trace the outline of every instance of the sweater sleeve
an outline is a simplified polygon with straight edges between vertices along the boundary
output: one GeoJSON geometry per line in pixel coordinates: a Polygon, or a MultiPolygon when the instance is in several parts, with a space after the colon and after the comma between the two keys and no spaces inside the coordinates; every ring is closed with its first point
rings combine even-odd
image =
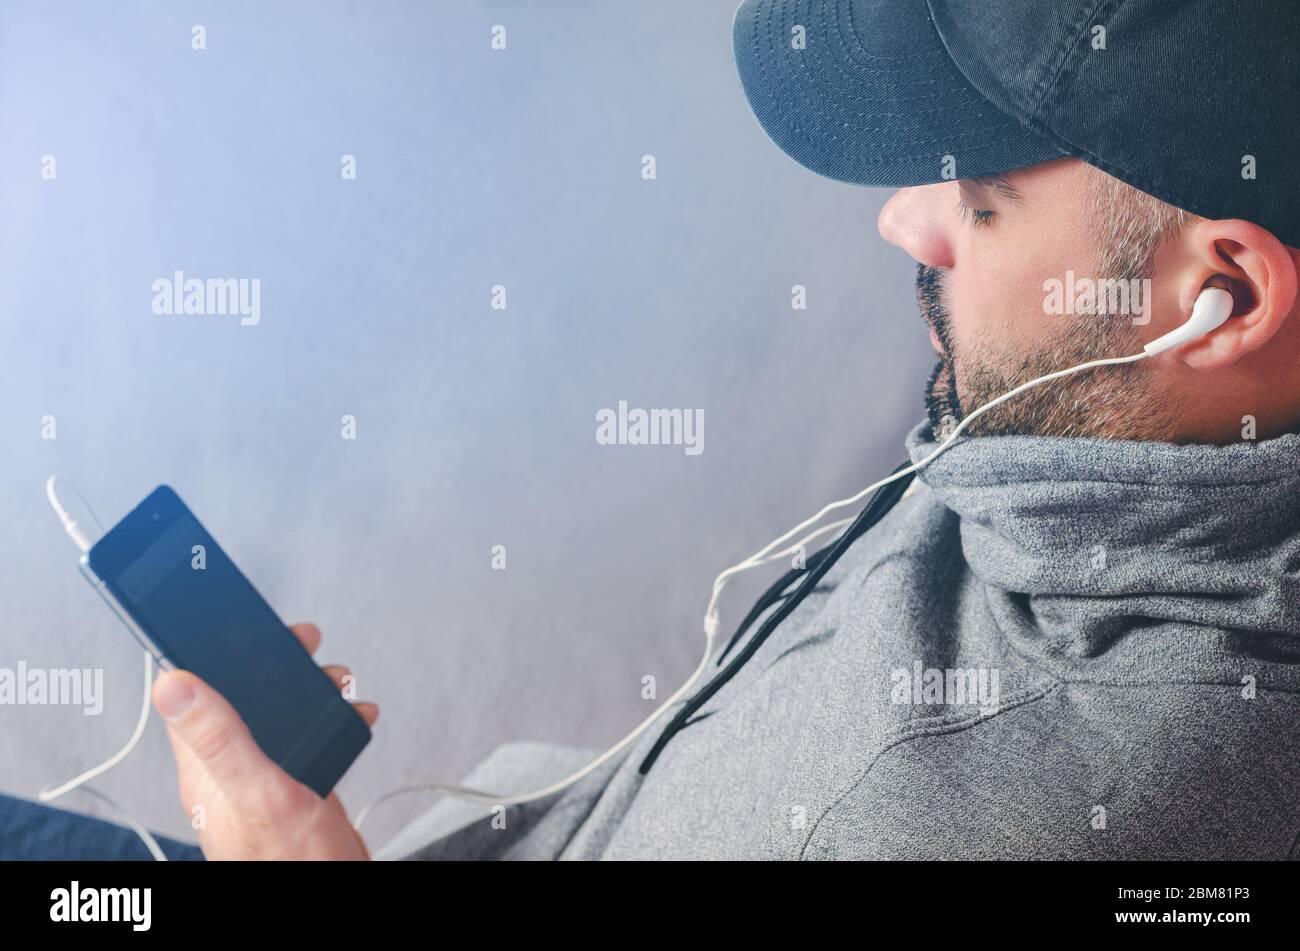
{"type": "MultiPolygon", "coordinates": [[[[617,764],[609,762],[568,789],[541,800],[507,807],[494,807],[443,796],[374,854],[375,859],[428,860],[545,860],[557,858],[589,814],[617,764]]],[[[546,786],[583,767],[598,755],[590,751],[547,743],[513,742],[500,745],[468,775],[463,785],[510,795],[546,786]]]]}

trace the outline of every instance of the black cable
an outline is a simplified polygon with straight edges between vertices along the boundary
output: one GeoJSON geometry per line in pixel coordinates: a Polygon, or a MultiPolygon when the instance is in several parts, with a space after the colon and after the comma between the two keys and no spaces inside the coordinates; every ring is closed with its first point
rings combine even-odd
{"type": "Polygon", "coordinates": [[[787,596],[790,592],[786,590],[790,585],[807,571],[815,568],[822,558],[826,557],[833,546],[833,542],[808,558],[805,567],[790,569],[762,595],[739,626],[719,656],[716,664],[720,666],[723,660],[749,627],[767,609],[787,596]]]}
{"type": "MultiPolygon", "coordinates": [[[[843,534],[816,559],[816,566],[808,569],[797,589],[789,597],[781,596],[782,603],[767,619],[755,634],[731,662],[688,702],[665,728],[639,768],[641,775],[647,774],[667,744],[686,724],[698,709],[729,681],[753,655],[777,626],[792,613],[848,548],[889,512],[902,496],[914,477],[914,472],[883,486],[874,493],[867,505],[843,534]]],[[[765,600],[770,603],[750,610],[748,622],[772,604],[773,586],[760,600],[760,606],[765,600]]],[[[911,466],[910,461],[895,468],[894,473],[911,466]]]]}

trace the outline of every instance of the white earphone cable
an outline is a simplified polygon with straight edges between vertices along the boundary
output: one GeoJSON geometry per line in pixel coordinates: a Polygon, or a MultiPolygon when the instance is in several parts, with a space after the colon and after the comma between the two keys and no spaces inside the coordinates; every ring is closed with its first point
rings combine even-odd
{"type": "MultiPolygon", "coordinates": [[[[719,621],[716,608],[722,591],[731,578],[750,569],[782,559],[800,551],[818,537],[848,525],[852,518],[841,519],[815,529],[795,544],[773,551],[833,511],[860,503],[878,488],[921,469],[947,450],[971,422],[986,411],[1039,384],[1095,367],[1133,362],[1150,356],[1146,351],[1130,356],[1095,360],[1031,380],[985,404],[966,416],[934,451],[920,461],[870,485],[849,497],[829,504],[715,578],[704,619],[705,648],[699,664],[680,688],[613,746],[574,773],[543,788],[519,794],[504,795],[447,783],[418,784],[393,790],[371,801],[359,811],[353,824],[358,833],[375,808],[396,797],[415,792],[435,792],[487,805],[514,805],[543,798],[568,788],[623,751],[696,684],[712,657],[719,621]]],[[[157,860],[166,860],[154,837],[114,801],[84,785],[90,780],[107,772],[127,757],[139,743],[150,713],[154,658],[145,651],[145,689],[140,717],[129,741],[117,754],[95,767],[54,788],[46,787],[39,792],[40,801],[50,801],[79,788],[102,800],[124,817],[157,860]]],[[[84,553],[92,543],[77,521],[73,520],[59,501],[55,488],[55,475],[47,480],[47,497],[65,529],[84,553]]],[[[73,487],[101,535],[104,530],[84,497],[73,487]]]]}
{"type": "MultiPolygon", "coordinates": [[[[144,651],[145,669],[143,703],[136,726],[129,740],[117,753],[100,764],[61,784],[46,786],[37,793],[40,802],[50,802],[79,788],[107,805],[127,822],[140,838],[155,860],[163,861],[167,860],[156,840],[147,830],[133,819],[127,811],[109,797],[85,785],[91,780],[109,771],[125,759],[136,747],[144,732],[151,710],[150,696],[153,679],[153,658],[149,652],[144,651]]],[[[83,553],[92,548],[92,541],[76,520],[72,519],[59,500],[55,485],[57,477],[53,474],[47,479],[46,490],[47,498],[67,532],[83,553]]],[[[80,500],[101,536],[105,530],[85,497],[74,485],[70,489],[80,500]]]]}
{"type": "Polygon", "coordinates": [[[824,506],[820,511],[772,541],[747,558],[720,573],[715,580],[704,621],[705,647],[699,664],[686,682],[652,713],[612,747],[578,771],[556,782],[535,791],[511,795],[503,795],[446,783],[417,784],[396,789],[368,803],[358,814],[353,824],[358,833],[375,807],[398,796],[414,792],[436,792],[484,804],[505,806],[532,801],[561,791],[582,779],[628,746],[695,685],[707,666],[712,654],[719,621],[716,611],[719,596],[729,579],[752,568],[786,556],[824,532],[846,524],[852,519],[845,519],[818,529],[793,546],[773,554],[772,549],[784,543],[834,510],[859,503],[872,493],[887,484],[923,468],[948,449],[972,421],[990,409],[1037,385],[1100,366],[1130,363],[1147,358],[1151,353],[1141,352],[1130,356],[1098,359],[1039,377],[1019,386],[971,412],[955,427],[942,444],[920,461],[873,483],[851,497],[824,506]]]}
{"type": "MultiPolygon", "coordinates": [[[[700,662],[686,682],[628,734],[577,772],[542,788],[526,793],[503,795],[453,784],[431,783],[402,787],[376,798],[359,811],[353,824],[358,833],[374,808],[398,796],[415,792],[436,792],[489,805],[512,805],[543,798],[571,786],[620,753],[695,685],[711,659],[719,621],[716,611],[720,594],[730,579],[746,570],[790,556],[823,534],[845,526],[853,519],[844,519],[819,527],[793,545],[779,548],[834,510],[860,503],[872,493],[891,482],[922,469],[950,448],[971,422],[989,410],[1037,385],[1097,367],[1137,362],[1218,327],[1231,315],[1232,295],[1224,288],[1207,288],[1215,293],[1202,292],[1187,324],[1145,346],[1144,351],[1129,356],[1097,359],[1039,377],[1020,385],[970,412],[946,437],[942,443],[923,459],[875,482],[850,497],[829,504],[737,564],[726,569],[715,578],[704,619],[705,648],[700,662]]],[[[85,782],[104,773],[122,761],[137,745],[149,716],[153,658],[147,651],[144,702],[136,730],[124,748],[104,763],[55,788],[42,790],[39,797],[46,802],[80,787],[121,812],[157,860],[166,860],[153,837],[108,798],[84,786],[85,782]]],[[[90,539],[59,502],[54,487],[55,475],[47,480],[47,495],[64,528],[84,553],[91,547],[90,539]]],[[[103,529],[81,493],[76,491],[102,535],[103,529]]]]}

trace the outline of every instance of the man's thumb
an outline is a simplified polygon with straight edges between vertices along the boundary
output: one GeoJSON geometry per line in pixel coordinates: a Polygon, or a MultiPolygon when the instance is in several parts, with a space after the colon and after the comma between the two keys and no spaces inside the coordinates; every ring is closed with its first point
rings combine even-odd
{"type": "Polygon", "coordinates": [[[155,707],[168,724],[175,737],[185,744],[219,786],[234,798],[239,798],[238,793],[278,772],[278,768],[261,750],[237,712],[223,697],[200,679],[187,671],[175,670],[161,674],[153,685],[152,696],[155,707]]]}

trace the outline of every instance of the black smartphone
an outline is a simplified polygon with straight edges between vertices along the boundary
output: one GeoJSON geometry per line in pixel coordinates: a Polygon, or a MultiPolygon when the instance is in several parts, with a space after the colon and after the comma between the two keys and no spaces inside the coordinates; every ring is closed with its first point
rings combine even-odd
{"type": "Polygon", "coordinates": [[[324,798],[370,740],[370,728],[170,486],[160,486],[98,541],[82,558],[82,570],[162,667],[189,670],[223,695],[241,716],[262,750],[288,773],[324,798]]]}

